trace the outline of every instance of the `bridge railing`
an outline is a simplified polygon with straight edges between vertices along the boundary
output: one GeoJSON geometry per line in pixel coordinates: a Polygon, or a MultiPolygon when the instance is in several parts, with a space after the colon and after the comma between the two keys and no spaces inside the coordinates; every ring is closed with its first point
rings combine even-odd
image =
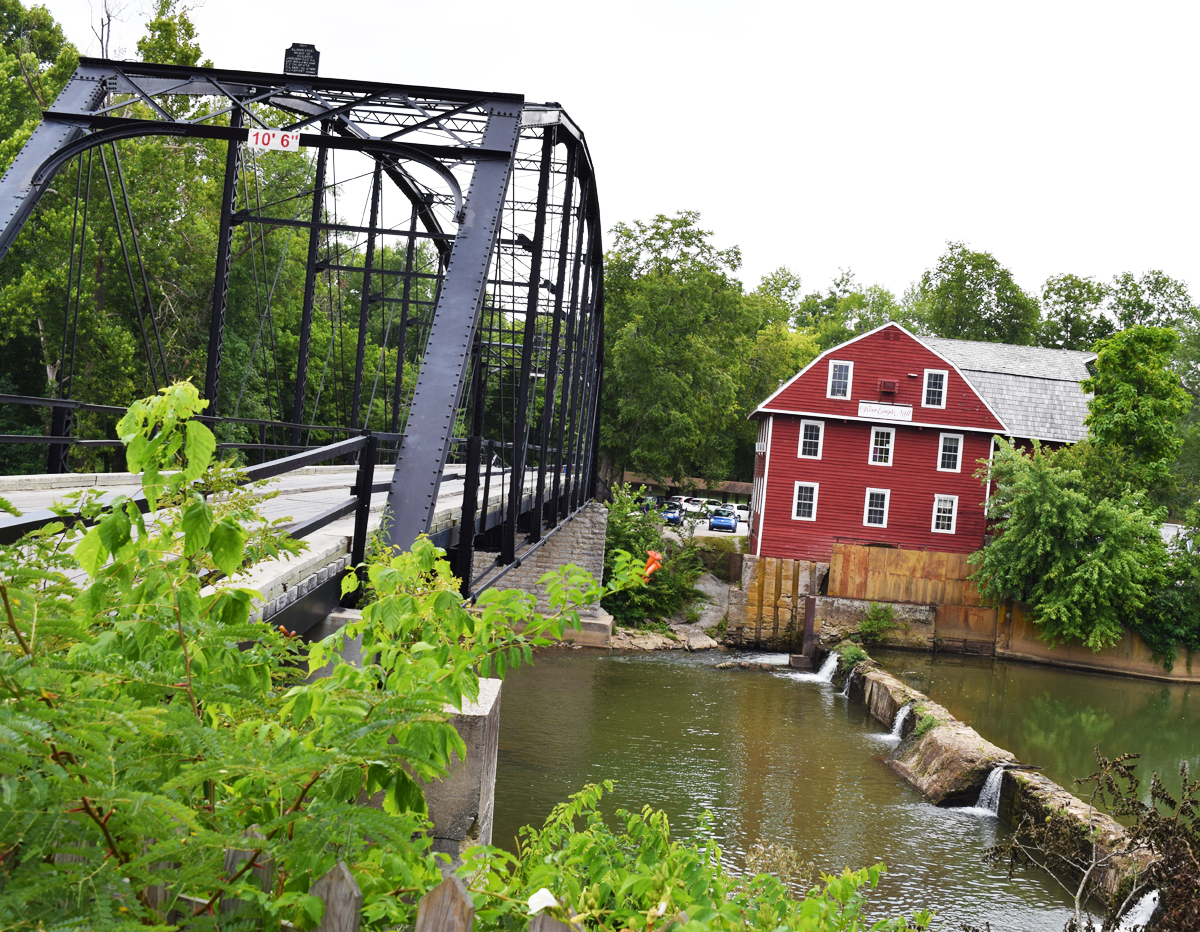
{"type": "MultiPolygon", "coordinates": [[[[342,458],[357,457],[357,473],[348,498],[318,514],[292,526],[288,532],[293,538],[302,539],[340,519],[353,513],[355,522],[351,543],[351,565],[357,565],[364,560],[372,492],[388,491],[389,483],[374,483],[374,472],[380,442],[399,442],[404,435],[361,430],[360,435],[245,468],[243,481],[247,483],[275,478],[321,463],[342,458]]],[[[77,511],[63,514],[51,509],[40,509],[18,516],[0,517],[0,544],[15,543],[28,533],[57,522],[70,525],[86,521],[77,511]]],[[[136,493],[130,500],[144,513],[150,510],[149,503],[143,493],[136,493]]]]}

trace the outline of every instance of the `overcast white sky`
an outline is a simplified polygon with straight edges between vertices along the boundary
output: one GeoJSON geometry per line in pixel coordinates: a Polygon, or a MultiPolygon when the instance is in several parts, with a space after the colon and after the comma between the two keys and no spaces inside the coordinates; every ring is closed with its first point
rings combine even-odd
{"type": "MultiPolygon", "coordinates": [[[[698,210],[719,245],[741,246],[747,286],[784,263],[803,277],[806,290],[824,289],[840,267],[851,267],[863,284],[880,283],[901,294],[954,238],[995,254],[1027,289],[1037,290],[1048,275],[1067,271],[1106,279],[1118,272],[1160,268],[1199,290],[1196,63],[1200,3],[1000,2],[663,2],[552,3],[542,0],[405,3],[381,0],[207,0],[192,11],[203,49],[218,67],[279,72],[287,45],[307,41],[320,48],[322,75],[521,93],[529,100],[559,100],[586,132],[596,166],[604,225],[687,209],[698,210]]],[[[48,0],[47,5],[82,51],[99,51],[90,29],[101,0],[48,0]]],[[[113,46],[133,58],[149,0],[127,0],[113,46]]]]}

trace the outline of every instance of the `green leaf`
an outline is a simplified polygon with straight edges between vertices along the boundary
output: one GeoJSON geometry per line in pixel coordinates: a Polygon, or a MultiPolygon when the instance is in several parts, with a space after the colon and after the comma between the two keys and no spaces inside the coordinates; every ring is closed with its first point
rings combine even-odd
{"type": "Polygon", "coordinates": [[[123,510],[117,510],[105,517],[99,524],[97,528],[100,539],[109,552],[115,553],[130,540],[130,524],[128,516],[123,510]]]}
{"type": "Polygon", "coordinates": [[[90,576],[94,578],[108,556],[101,539],[99,528],[92,528],[76,547],[74,553],[75,558],[83,570],[90,576]]]}
{"type": "Polygon", "coordinates": [[[182,472],[183,478],[190,482],[200,477],[208,467],[216,450],[216,440],[211,430],[201,422],[191,420],[186,423],[186,439],[184,450],[188,462],[182,472]]]}
{"type": "Polygon", "coordinates": [[[222,572],[229,576],[235,575],[243,562],[246,533],[239,525],[227,518],[223,518],[212,528],[209,543],[209,550],[215,563],[222,572]]]}
{"type": "Polygon", "coordinates": [[[414,812],[427,816],[428,810],[423,793],[419,785],[403,770],[395,770],[392,775],[392,780],[383,802],[383,808],[389,813],[395,815],[406,812],[414,812]]]}
{"type": "Polygon", "coordinates": [[[196,498],[184,509],[182,517],[182,525],[185,537],[185,556],[190,557],[208,545],[211,537],[213,518],[213,512],[207,502],[202,498],[196,498]]]}
{"type": "MultiPolygon", "coordinates": [[[[127,467],[130,473],[137,473],[142,471],[145,462],[149,444],[147,438],[142,434],[136,434],[126,447],[126,455],[127,467]]],[[[124,418],[122,424],[126,423],[124,418]]]]}
{"type": "Polygon", "coordinates": [[[341,582],[341,594],[344,596],[349,594],[358,590],[359,586],[359,580],[357,574],[353,569],[349,569],[343,576],[341,582]]]}
{"type": "Polygon", "coordinates": [[[21,512],[16,508],[12,504],[2,497],[0,497],[0,510],[13,516],[17,517],[21,517],[21,512]]]}

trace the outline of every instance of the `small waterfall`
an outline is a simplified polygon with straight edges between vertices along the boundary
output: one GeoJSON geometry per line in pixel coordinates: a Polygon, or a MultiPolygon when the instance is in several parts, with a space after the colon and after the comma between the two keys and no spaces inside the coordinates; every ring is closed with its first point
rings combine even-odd
{"type": "Polygon", "coordinates": [[[831,652],[818,671],[816,675],[818,681],[826,683],[832,683],[834,675],[836,671],[839,658],[839,654],[835,652],[831,652]]]}
{"type": "Polygon", "coordinates": [[[897,712],[894,721],[892,729],[888,737],[897,742],[901,740],[904,725],[911,713],[911,702],[901,707],[897,712]]]}
{"type": "Polygon", "coordinates": [[[976,805],[972,806],[952,807],[948,810],[973,816],[988,818],[998,818],[1001,787],[1005,768],[1001,766],[996,766],[990,772],[982,788],[976,805]]]}
{"type": "Polygon", "coordinates": [[[1126,913],[1118,927],[1117,932],[1140,932],[1152,918],[1159,902],[1159,891],[1153,890],[1141,897],[1133,907],[1126,913]]]}
{"type": "Polygon", "coordinates": [[[998,816],[999,811],[1000,794],[1005,767],[997,765],[989,774],[981,791],[975,808],[986,811],[998,816]]]}

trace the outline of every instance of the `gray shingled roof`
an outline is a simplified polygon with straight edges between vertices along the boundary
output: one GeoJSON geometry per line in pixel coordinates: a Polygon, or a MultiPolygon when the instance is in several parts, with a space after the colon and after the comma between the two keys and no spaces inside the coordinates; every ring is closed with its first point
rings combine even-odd
{"type": "Polygon", "coordinates": [[[1086,437],[1085,421],[1089,396],[1080,389],[1079,382],[1089,377],[1086,363],[1095,358],[1095,353],[932,337],[919,337],[925,344],[952,362],[992,407],[1016,437],[1075,442],[1086,437]]]}

